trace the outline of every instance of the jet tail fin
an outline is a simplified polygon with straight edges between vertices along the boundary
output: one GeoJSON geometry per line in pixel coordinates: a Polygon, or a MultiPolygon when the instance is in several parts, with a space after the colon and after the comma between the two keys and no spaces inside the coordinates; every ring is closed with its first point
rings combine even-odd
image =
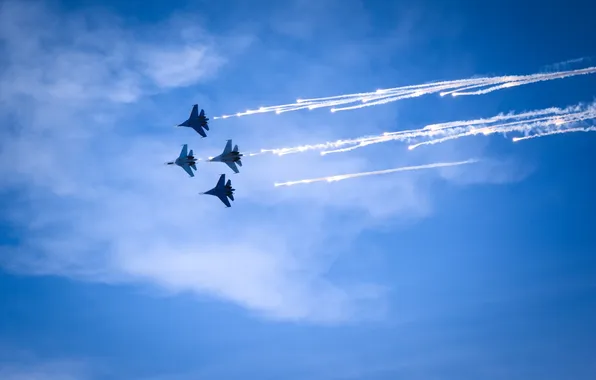
{"type": "Polygon", "coordinates": [[[231,186],[231,179],[228,179],[227,184],[226,182],[226,186],[229,186],[227,187],[231,186]]]}
{"type": "Polygon", "coordinates": [[[228,196],[233,202],[234,200],[234,195],[233,194],[229,194],[228,196]]]}
{"type": "Polygon", "coordinates": [[[209,130],[209,128],[208,124],[209,118],[205,116],[204,108],[203,110],[202,108],[198,117],[200,120],[201,118],[201,126],[207,130],[209,130]]]}
{"type": "Polygon", "coordinates": [[[236,163],[241,167],[242,167],[242,164],[241,160],[238,160],[236,163]]]}
{"type": "Polygon", "coordinates": [[[238,145],[235,145],[233,151],[234,152],[238,152],[239,150],[238,149],[238,145]]]}
{"type": "Polygon", "coordinates": [[[197,168],[195,164],[194,163],[189,165],[191,166],[190,167],[196,171],[197,171],[197,168]]]}

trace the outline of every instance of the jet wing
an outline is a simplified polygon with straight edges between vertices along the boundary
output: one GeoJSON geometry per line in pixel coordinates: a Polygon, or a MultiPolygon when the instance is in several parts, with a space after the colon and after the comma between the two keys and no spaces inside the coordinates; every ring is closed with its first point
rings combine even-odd
{"type": "Polygon", "coordinates": [[[225,174],[221,174],[221,175],[216,185],[216,188],[223,188],[225,185],[225,174]]]}
{"type": "Polygon", "coordinates": [[[232,140],[227,140],[227,143],[222,154],[223,155],[225,155],[231,152],[232,150],[232,140]]]}
{"type": "Polygon", "coordinates": [[[193,129],[203,137],[207,137],[204,131],[203,131],[202,127],[192,127],[193,129]]]}
{"type": "Polygon", "coordinates": [[[227,207],[231,207],[231,205],[229,201],[225,195],[217,195],[217,196],[226,206],[227,207]]]}
{"type": "Polygon", "coordinates": [[[235,173],[239,173],[239,170],[236,165],[235,162],[225,162],[235,173]]]}
{"type": "Polygon", "coordinates": [[[196,103],[193,107],[191,111],[190,118],[189,118],[190,120],[195,119],[198,117],[198,106],[196,103]]]}
{"type": "Polygon", "coordinates": [[[191,177],[194,177],[194,174],[192,170],[189,165],[185,164],[181,166],[191,177]]]}
{"type": "Polygon", "coordinates": [[[184,144],[179,156],[179,158],[186,158],[188,155],[187,148],[187,144],[184,144]]]}

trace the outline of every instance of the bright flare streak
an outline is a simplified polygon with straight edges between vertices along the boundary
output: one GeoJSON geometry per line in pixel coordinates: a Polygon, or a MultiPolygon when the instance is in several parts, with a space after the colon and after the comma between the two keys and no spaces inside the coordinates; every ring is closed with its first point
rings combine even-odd
{"type": "Polygon", "coordinates": [[[589,132],[594,130],[590,128],[580,128],[569,126],[570,124],[574,124],[585,120],[596,119],[596,108],[592,108],[585,111],[559,116],[537,118],[532,120],[499,124],[480,128],[459,129],[460,132],[452,135],[415,144],[409,146],[408,149],[411,150],[424,145],[432,145],[469,136],[480,134],[488,135],[497,133],[522,132],[527,134],[532,132],[537,134],[513,139],[514,142],[531,138],[535,138],[555,134],[561,134],[580,131],[589,132]],[[567,125],[570,127],[563,128],[567,125]]]}
{"type": "Polygon", "coordinates": [[[404,167],[376,171],[355,173],[352,174],[338,175],[319,178],[300,180],[274,184],[275,187],[284,186],[291,186],[299,184],[305,184],[317,182],[333,182],[360,177],[378,175],[407,171],[413,171],[429,169],[464,165],[479,162],[475,159],[472,159],[464,161],[443,163],[436,163],[424,165],[404,167]]]}
{"type": "Polygon", "coordinates": [[[490,87],[486,89],[472,92],[459,92],[452,94],[457,96],[466,95],[483,95],[500,89],[518,86],[555,79],[563,79],[572,76],[592,74],[596,72],[596,67],[590,67],[592,68],[581,69],[562,72],[535,74],[521,77],[517,80],[507,82],[500,85],[490,87]]]}
{"type": "Polygon", "coordinates": [[[483,124],[488,124],[500,121],[509,120],[519,120],[533,117],[553,114],[556,115],[567,114],[571,112],[576,112],[580,110],[580,106],[573,106],[562,109],[557,107],[547,108],[547,109],[531,111],[517,114],[513,113],[504,114],[500,114],[490,118],[484,118],[473,120],[433,124],[425,126],[423,129],[430,129],[435,130],[448,128],[462,126],[467,126],[483,124]]]}
{"type": "Polygon", "coordinates": [[[577,128],[573,128],[562,130],[557,130],[543,133],[521,137],[517,137],[512,139],[513,142],[523,141],[524,140],[533,139],[543,137],[551,135],[568,133],[579,132],[592,132],[596,131],[596,127],[579,127],[577,128]]]}
{"type": "Polygon", "coordinates": [[[385,104],[396,101],[430,94],[438,93],[442,96],[449,94],[453,96],[472,95],[480,95],[502,89],[538,82],[596,73],[596,66],[583,69],[526,75],[474,78],[460,80],[442,81],[424,84],[412,85],[376,90],[376,91],[307,99],[297,99],[296,103],[262,107],[256,110],[248,110],[230,115],[217,116],[213,119],[224,119],[232,117],[240,117],[257,114],[268,113],[273,113],[277,114],[305,109],[330,108],[332,112],[350,110],[377,105],[385,104]],[[478,91],[466,91],[478,88],[478,91]]]}
{"type": "Polygon", "coordinates": [[[501,114],[488,118],[458,121],[428,125],[421,129],[406,130],[394,132],[385,132],[379,135],[366,136],[350,139],[345,139],[316,144],[273,149],[263,149],[259,152],[246,154],[251,156],[255,155],[268,154],[282,155],[300,153],[313,150],[320,150],[322,155],[346,152],[374,144],[382,143],[390,141],[398,141],[410,143],[423,139],[431,139],[409,146],[410,150],[423,145],[431,145],[467,136],[471,136],[480,134],[487,135],[498,133],[519,132],[526,134],[535,133],[543,134],[552,131],[561,131],[559,133],[564,133],[575,127],[569,124],[592,119],[596,119],[596,105],[587,106],[577,105],[564,108],[553,107],[540,110],[528,111],[516,114],[515,113],[501,114]]]}
{"type": "Polygon", "coordinates": [[[486,87],[487,85],[487,83],[479,83],[481,84],[477,84],[464,87],[461,87],[454,90],[440,92],[439,95],[441,96],[452,95],[457,92],[481,87],[486,87]]]}

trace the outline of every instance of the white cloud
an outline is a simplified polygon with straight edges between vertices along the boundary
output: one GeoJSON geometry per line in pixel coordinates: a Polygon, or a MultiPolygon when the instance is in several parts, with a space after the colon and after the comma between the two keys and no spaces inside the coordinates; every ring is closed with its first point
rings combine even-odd
{"type": "Polygon", "coordinates": [[[169,51],[165,51],[159,48],[148,49],[144,51],[142,60],[145,65],[146,74],[160,87],[176,87],[187,86],[195,83],[202,79],[211,76],[222,62],[221,58],[215,55],[207,48],[203,46],[186,46],[183,50],[177,49],[173,49],[169,51]]]}
{"type": "Polygon", "coordinates": [[[10,347],[6,347],[0,344],[0,379],[5,380],[88,380],[93,378],[91,375],[91,368],[87,362],[80,360],[76,360],[60,358],[42,358],[28,352],[10,347]]]}
{"type": "Polygon", "coordinates": [[[70,363],[65,363],[58,362],[54,363],[46,363],[32,367],[28,365],[24,367],[2,364],[0,364],[0,377],[4,380],[83,380],[88,378],[80,375],[76,368],[71,367],[70,363]]]}
{"type": "MultiPolygon", "coordinates": [[[[172,19],[154,27],[157,41],[146,40],[109,15],[96,16],[91,22],[85,13],[63,16],[44,6],[16,2],[2,4],[0,37],[4,42],[8,69],[2,73],[0,100],[6,104],[4,115],[14,127],[2,136],[0,173],[4,179],[4,187],[18,189],[11,220],[28,231],[20,246],[10,248],[0,259],[0,264],[17,272],[58,274],[91,281],[148,283],[176,292],[186,291],[218,297],[272,318],[329,322],[380,316],[387,304],[383,286],[330,276],[327,271],[342,249],[346,249],[362,230],[384,221],[390,215],[408,223],[432,212],[429,196],[433,175],[416,173],[275,190],[273,182],[372,169],[369,160],[349,154],[323,158],[315,154],[246,159],[241,174],[229,176],[238,190],[234,207],[226,210],[217,199],[197,194],[212,187],[219,173],[228,172],[226,167],[217,163],[200,165],[197,177],[189,179],[180,168],[165,167],[161,164],[177,154],[182,139],[190,140],[192,146],[212,142],[217,150],[224,147],[214,141],[198,140],[191,130],[172,129],[170,135],[151,136],[144,125],[127,125],[122,122],[141,109],[146,120],[153,122],[191,107],[162,102],[159,108],[150,107],[146,96],[211,79],[227,59],[216,47],[217,37],[183,27],[171,29],[172,19]]],[[[272,146],[277,138],[250,130],[279,128],[279,123],[246,120],[243,129],[233,136],[243,146],[272,146]]],[[[284,134],[283,141],[292,144],[306,137],[313,131],[299,129],[300,118],[286,118],[283,127],[294,134],[284,134]]],[[[413,162],[405,152],[388,155],[383,165],[389,167],[427,162],[413,162]]],[[[245,46],[245,35],[236,46],[245,46]]],[[[319,131],[321,137],[334,133],[319,131]]],[[[174,18],[179,27],[183,20],[174,18]]]]}

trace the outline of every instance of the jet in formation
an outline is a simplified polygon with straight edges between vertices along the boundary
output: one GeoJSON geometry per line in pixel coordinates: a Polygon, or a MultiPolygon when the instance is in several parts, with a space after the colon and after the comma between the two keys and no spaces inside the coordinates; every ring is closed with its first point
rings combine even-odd
{"type": "Polygon", "coordinates": [[[234,197],[233,193],[235,190],[232,186],[231,180],[229,178],[226,184],[225,178],[225,174],[221,174],[221,175],[215,187],[207,191],[199,194],[213,195],[217,197],[228,207],[232,207],[228,199],[234,201],[234,197]]]}
{"type": "Polygon", "coordinates": [[[194,177],[193,168],[196,172],[197,169],[195,165],[197,161],[193,154],[192,148],[188,154],[188,149],[187,144],[184,144],[179,156],[175,161],[165,163],[168,165],[175,165],[179,166],[183,169],[192,177],[194,177]]]}
{"type": "MultiPolygon", "coordinates": [[[[212,162],[222,162],[229,166],[235,173],[240,173],[237,165],[242,167],[241,157],[243,156],[238,150],[238,146],[235,144],[232,150],[232,140],[227,140],[226,145],[221,155],[208,159],[212,162]]],[[[197,104],[194,104],[191,111],[189,118],[177,127],[188,127],[193,129],[204,138],[207,137],[205,130],[209,131],[208,120],[203,109],[199,113],[197,104]]],[[[224,203],[226,207],[231,207],[230,200],[234,202],[234,188],[232,188],[231,179],[226,182],[225,175],[222,173],[215,187],[207,191],[199,194],[206,194],[216,196],[224,203]]],[[[194,171],[197,171],[196,164],[197,160],[193,154],[193,150],[188,151],[188,145],[184,144],[179,156],[175,161],[167,162],[166,165],[176,165],[181,167],[190,177],[194,177],[194,171]]]]}
{"type": "Polygon", "coordinates": [[[192,109],[190,115],[188,119],[182,123],[177,126],[182,127],[189,127],[193,129],[204,138],[206,137],[206,132],[202,129],[209,130],[208,121],[210,120],[206,117],[203,108],[198,114],[198,104],[194,104],[192,109]]]}
{"type": "Polygon", "coordinates": [[[239,173],[239,169],[238,169],[237,165],[242,166],[241,157],[243,156],[238,150],[238,145],[235,145],[232,150],[232,140],[227,140],[226,146],[223,151],[219,156],[215,157],[209,159],[210,162],[223,162],[232,169],[235,173],[239,173]]]}

